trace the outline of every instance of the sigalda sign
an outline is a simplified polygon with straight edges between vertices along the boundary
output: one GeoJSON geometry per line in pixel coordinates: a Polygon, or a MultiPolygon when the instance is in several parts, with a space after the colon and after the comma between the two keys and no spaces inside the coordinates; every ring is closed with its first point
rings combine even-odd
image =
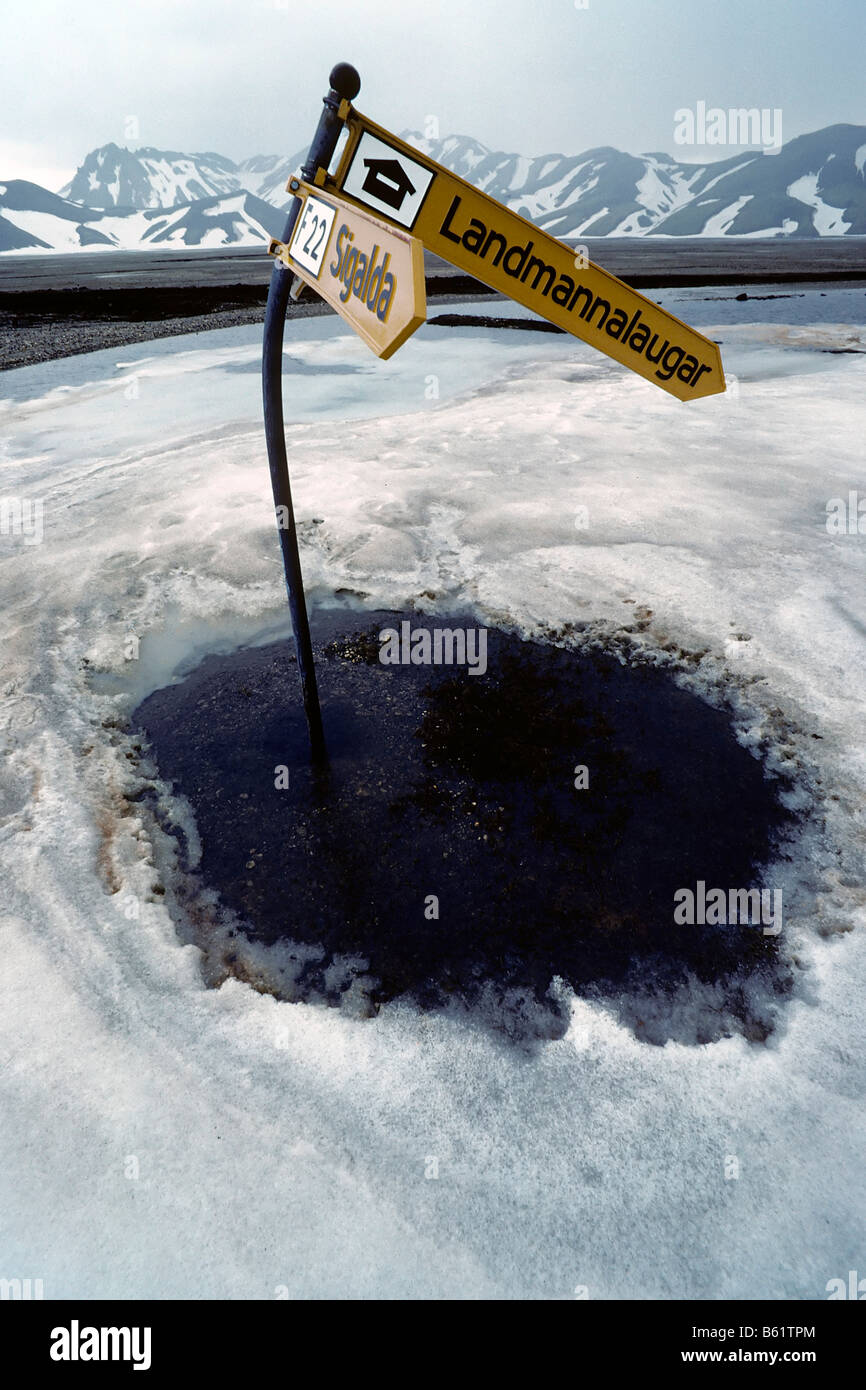
{"type": "Polygon", "coordinates": [[[282,264],[296,273],[345,318],[365,342],[383,359],[390,357],[427,317],[422,243],[331,194],[326,197],[302,180],[292,179],[288,188],[304,201],[289,246],[272,240],[270,250],[282,264]]]}

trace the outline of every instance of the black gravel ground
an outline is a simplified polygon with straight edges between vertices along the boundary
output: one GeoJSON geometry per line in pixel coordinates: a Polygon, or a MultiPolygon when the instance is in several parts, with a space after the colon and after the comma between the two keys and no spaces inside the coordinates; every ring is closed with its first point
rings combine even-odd
{"type": "MultiPolygon", "coordinates": [[[[83,319],[67,315],[9,313],[0,311],[0,369],[28,366],[58,358],[172,336],[263,322],[264,307],[256,304],[251,306],[220,309],[205,313],[134,321],[124,318],[83,319]]],[[[324,312],[318,305],[296,306],[289,316],[298,317],[324,312]]]]}
{"type": "MultiPolygon", "coordinates": [[[[414,628],[474,626],[468,619],[373,613],[361,633],[350,615],[318,615],[313,624],[330,760],[325,772],[310,768],[292,645],[283,643],[208,659],[184,682],[153,693],[135,714],[161,772],[193,805],[203,848],[201,873],[258,942],[291,941],[320,949],[301,980],[300,995],[336,1003],[352,979],[339,963],[348,956],[364,960],[371,1009],[401,995],[432,1008],[455,996],[470,1005],[484,994],[520,991],[540,1005],[556,975],[586,995],[649,988],[663,995],[694,978],[721,988],[719,1007],[732,1012],[746,1036],[763,1039],[770,1027],[753,1001],[756,980],[767,997],[785,993],[789,979],[775,939],[754,925],[675,925],[674,892],[686,886],[750,887],[792,822],[778,800],[780,786],[736,740],[725,714],[689,694],[656,668],[630,668],[604,652],[580,653],[490,630],[487,674],[470,675],[466,667],[383,665],[377,632],[410,617],[414,628]],[[576,766],[588,768],[589,788],[575,788],[576,766]],[[275,786],[277,768],[287,767],[289,788],[275,786]]],[[[719,1013],[695,1026],[694,1042],[710,1039],[719,1013]]]]}
{"type": "MultiPolygon", "coordinates": [[[[97,288],[71,287],[55,290],[43,288],[0,294],[0,370],[164,337],[263,322],[268,285],[267,273],[257,282],[224,286],[214,285],[97,288]]],[[[469,277],[451,276],[427,282],[427,293],[432,302],[467,298],[484,289],[469,277]]],[[[329,306],[312,295],[288,306],[287,319],[333,314],[329,306]]],[[[488,291],[481,298],[492,298],[488,291]]]]}

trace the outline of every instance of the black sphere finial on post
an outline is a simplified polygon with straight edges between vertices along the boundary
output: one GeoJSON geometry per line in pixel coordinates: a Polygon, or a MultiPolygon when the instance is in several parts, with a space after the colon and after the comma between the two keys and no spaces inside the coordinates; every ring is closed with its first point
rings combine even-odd
{"type": "Polygon", "coordinates": [[[342,99],[353,101],[360,91],[361,79],[356,69],[350,64],[341,61],[332,69],[329,79],[331,89],[342,99]]]}
{"type": "MultiPolygon", "coordinates": [[[[265,315],[262,370],[264,419],[273,494],[300,675],[303,701],[314,760],[321,761],[327,758],[306,602],[301,571],[285,441],[281,370],[284,326],[292,276],[276,261],[272,273],[265,315]]],[[[301,172],[305,180],[312,182],[320,168],[327,169],[332,161],[344,123],[338,114],[342,100],[351,101],[360,92],[361,81],[357,70],[349,63],[338,63],[330,72],[330,86],[313,140],[301,172]]],[[[282,239],[287,246],[292,238],[301,203],[296,197],[289,211],[282,239]]]]}

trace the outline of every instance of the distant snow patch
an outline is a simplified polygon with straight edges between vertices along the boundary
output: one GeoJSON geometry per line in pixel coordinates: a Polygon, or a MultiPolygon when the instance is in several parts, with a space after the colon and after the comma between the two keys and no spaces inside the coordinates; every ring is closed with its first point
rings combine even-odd
{"type": "Polygon", "coordinates": [[[741,211],[754,195],[748,194],[741,197],[708,219],[700,235],[707,237],[713,237],[725,235],[741,211]]]}
{"type": "Polygon", "coordinates": [[[848,231],[852,223],[844,221],[844,209],[835,208],[824,202],[818,193],[817,189],[819,174],[808,174],[790,184],[786,191],[789,196],[813,209],[813,225],[818,235],[841,235],[848,231]]]}
{"type": "Polygon", "coordinates": [[[725,171],[711,179],[704,187],[703,192],[707,192],[711,189],[722,179],[728,176],[736,173],[752,162],[752,160],[748,159],[730,169],[725,171]]]}
{"type": "Polygon", "coordinates": [[[531,160],[524,156],[517,156],[514,171],[509,186],[509,191],[515,191],[523,187],[526,183],[531,165],[531,160]]]}

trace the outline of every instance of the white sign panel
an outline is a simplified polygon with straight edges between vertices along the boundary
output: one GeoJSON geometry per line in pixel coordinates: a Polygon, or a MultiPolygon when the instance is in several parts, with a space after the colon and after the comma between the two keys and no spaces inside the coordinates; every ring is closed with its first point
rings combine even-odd
{"type": "Polygon", "coordinates": [[[408,229],[412,228],[434,176],[433,172],[410,158],[404,151],[397,149],[365,131],[361,136],[342,186],[343,191],[408,229]]]}
{"type": "Polygon", "coordinates": [[[307,199],[290,244],[290,252],[292,259],[317,278],[321,271],[332,225],[336,214],[335,209],[332,205],[310,195],[307,199]]]}

